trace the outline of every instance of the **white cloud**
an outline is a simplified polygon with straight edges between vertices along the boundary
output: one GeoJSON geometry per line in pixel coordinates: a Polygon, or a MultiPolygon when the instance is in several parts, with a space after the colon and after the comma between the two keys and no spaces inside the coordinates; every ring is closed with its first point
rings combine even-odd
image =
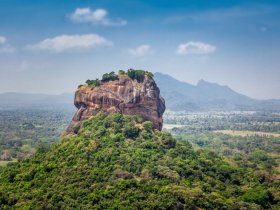
{"type": "Polygon", "coordinates": [[[176,52],[178,55],[191,54],[207,54],[212,53],[216,51],[216,46],[211,45],[206,43],[200,42],[186,42],[188,43],[183,43],[179,45],[176,52]]]}
{"type": "Polygon", "coordinates": [[[107,17],[108,13],[105,9],[100,9],[92,10],[89,8],[76,8],[76,10],[69,16],[70,18],[73,22],[84,23],[90,23],[103,25],[108,26],[123,26],[127,24],[127,21],[121,19],[113,20],[112,20],[107,17]]]}
{"type": "Polygon", "coordinates": [[[150,45],[144,44],[145,45],[141,45],[133,49],[129,49],[128,52],[132,55],[137,57],[141,57],[146,56],[152,54],[152,50],[150,45]]]}
{"type": "Polygon", "coordinates": [[[73,14],[72,13],[71,18],[73,21],[82,22],[90,22],[99,21],[105,18],[107,14],[107,11],[103,9],[98,9],[92,12],[90,8],[77,8],[73,14]]]}
{"type": "Polygon", "coordinates": [[[6,37],[2,36],[0,36],[0,45],[6,43],[6,37]]]}
{"type": "Polygon", "coordinates": [[[63,35],[57,36],[53,38],[48,38],[36,44],[27,46],[27,49],[36,50],[45,50],[53,52],[60,52],[72,50],[76,50],[89,49],[99,46],[110,45],[113,43],[109,41],[104,38],[103,37],[96,34],[86,34],[84,35],[63,35]]]}

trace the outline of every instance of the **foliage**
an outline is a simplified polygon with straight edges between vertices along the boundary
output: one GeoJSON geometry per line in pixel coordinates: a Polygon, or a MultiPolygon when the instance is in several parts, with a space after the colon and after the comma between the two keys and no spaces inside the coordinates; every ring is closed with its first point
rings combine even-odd
{"type": "Polygon", "coordinates": [[[44,107],[43,109],[30,108],[26,108],[6,110],[0,110],[0,160],[14,159],[23,159],[33,154],[38,146],[43,144],[47,144],[49,145],[58,142],[60,134],[63,132],[71,119],[73,110],[67,110],[64,106],[62,110],[58,109],[54,110],[51,108],[44,107]]]}
{"type": "Polygon", "coordinates": [[[262,188],[264,187],[258,186],[257,187],[250,189],[242,196],[244,197],[242,197],[244,201],[249,202],[255,203],[259,204],[264,207],[268,207],[269,203],[269,192],[265,189],[262,188]]]}
{"type": "Polygon", "coordinates": [[[124,136],[127,138],[132,138],[134,139],[138,137],[139,133],[139,128],[135,126],[135,125],[132,121],[130,124],[129,122],[126,126],[125,124],[124,131],[124,136]]]}
{"type": "MultiPolygon", "coordinates": [[[[119,78],[119,76],[124,75],[128,75],[131,79],[136,80],[141,83],[144,79],[145,75],[146,75],[151,78],[153,77],[153,75],[152,73],[147,71],[141,70],[128,69],[127,72],[123,70],[119,70],[117,75],[113,70],[112,72],[103,74],[102,77],[101,81],[104,82],[112,81],[120,79],[119,78]]],[[[91,80],[87,79],[86,84],[90,87],[100,86],[100,81],[99,79],[91,80]]],[[[83,85],[79,85],[78,88],[84,87],[83,86],[83,85]]]]}
{"type": "Polygon", "coordinates": [[[139,82],[142,82],[144,79],[146,73],[147,72],[143,70],[139,70],[129,69],[127,72],[128,75],[131,79],[136,80],[139,82]]]}
{"type": "Polygon", "coordinates": [[[91,80],[88,79],[86,82],[86,84],[90,87],[95,87],[100,85],[100,83],[99,79],[91,80]]]}
{"type": "Polygon", "coordinates": [[[272,112],[254,112],[250,113],[246,112],[202,112],[202,113],[169,115],[164,120],[170,123],[184,124],[183,125],[172,129],[172,132],[178,139],[190,142],[195,148],[204,149],[209,149],[220,155],[222,155],[241,166],[245,166],[253,171],[260,171],[258,170],[269,172],[272,177],[266,175],[266,179],[272,179],[280,173],[278,166],[280,162],[280,146],[279,148],[280,138],[279,134],[280,130],[280,119],[279,114],[272,112]],[[261,133],[258,132],[265,132],[265,134],[261,133]]]}
{"type": "Polygon", "coordinates": [[[270,111],[262,112],[246,112],[248,111],[240,112],[227,112],[223,111],[207,112],[191,112],[187,113],[167,111],[165,114],[165,123],[170,124],[184,125],[185,130],[189,130],[192,134],[193,132],[200,133],[204,131],[226,130],[247,131],[276,132],[280,133],[280,117],[279,112],[270,111]]]}
{"type": "Polygon", "coordinates": [[[127,74],[131,79],[136,80],[139,82],[142,82],[144,79],[146,74],[149,78],[153,78],[154,75],[150,72],[149,71],[141,70],[128,69],[127,72],[127,74]]]}
{"type": "Polygon", "coordinates": [[[105,82],[113,80],[112,81],[119,79],[118,78],[118,74],[117,76],[113,70],[112,72],[103,74],[101,81],[105,82]]]}
{"type": "Polygon", "coordinates": [[[142,124],[144,129],[147,131],[151,131],[153,127],[153,123],[150,121],[144,121],[146,122],[142,122],[144,123],[142,124]]]}
{"type": "Polygon", "coordinates": [[[119,70],[118,73],[120,75],[125,75],[127,73],[123,70],[119,70]]]}
{"type": "Polygon", "coordinates": [[[17,163],[10,164],[6,167],[0,167],[0,209],[175,209],[256,209],[277,207],[279,200],[276,196],[273,182],[263,183],[249,170],[245,167],[229,164],[213,152],[205,150],[194,151],[191,145],[186,142],[177,142],[168,132],[153,131],[147,122],[135,116],[125,116],[117,113],[108,115],[99,113],[83,123],[78,133],[64,136],[59,144],[55,144],[49,149],[45,147],[40,147],[35,155],[17,163]],[[253,193],[253,189],[258,190],[260,196],[253,193]]]}

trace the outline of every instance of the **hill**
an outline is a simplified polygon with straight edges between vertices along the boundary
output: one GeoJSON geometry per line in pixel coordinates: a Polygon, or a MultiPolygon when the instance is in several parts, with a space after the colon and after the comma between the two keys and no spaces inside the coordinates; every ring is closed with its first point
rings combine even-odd
{"type": "Polygon", "coordinates": [[[260,179],[260,177],[244,167],[240,167],[228,163],[212,152],[201,150],[196,152],[187,142],[177,142],[169,133],[152,130],[152,123],[135,116],[127,116],[116,113],[108,115],[100,112],[84,122],[77,134],[70,134],[63,136],[60,143],[53,146],[49,149],[43,147],[38,149],[35,155],[18,163],[12,163],[5,167],[0,168],[0,209],[7,209],[185,209],[252,209],[275,208],[279,207],[279,198],[277,198],[277,183],[260,179]]]}
{"type": "MultiPolygon", "coordinates": [[[[18,162],[8,163],[6,167],[0,167],[0,209],[167,209],[276,209],[280,206],[279,181],[268,179],[262,170],[252,170],[252,167],[247,167],[251,162],[240,165],[233,159],[224,159],[213,152],[205,150],[195,151],[188,142],[180,142],[173,138],[170,133],[160,131],[161,127],[157,122],[162,122],[162,115],[164,111],[164,101],[159,95],[159,91],[151,73],[141,70],[130,70],[128,72],[120,71],[118,75],[113,72],[103,75],[102,80],[89,80],[84,84],[79,86],[76,92],[75,104],[78,109],[71,124],[75,122],[74,129],[63,134],[60,142],[49,147],[40,146],[35,154],[18,162]],[[152,115],[157,114],[156,121],[152,115]]],[[[257,153],[257,158],[264,158],[261,153],[257,153]]]]}
{"type": "Polygon", "coordinates": [[[160,73],[155,73],[154,78],[158,85],[161,91],[161,93],[165,99],[167,108],[176,111],[228,111],[235,110],[242,111],[275,110],[280,111],[280,100],[257,100],[238,93],[233,90],[227,86],[223,86],[205,81],[201,80],[195,85],[187,84],[189,83],[179,81],[168,75],[160,73]]]}

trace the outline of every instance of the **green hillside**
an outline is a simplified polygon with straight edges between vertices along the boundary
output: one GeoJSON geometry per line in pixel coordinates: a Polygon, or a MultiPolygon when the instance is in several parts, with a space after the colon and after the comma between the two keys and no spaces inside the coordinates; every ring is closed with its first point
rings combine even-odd
{"type": "Polygon", "coordinates": [[[238,167],[233,163],[229,164],[212,152],[204,150],[194,151],[191,145],[185,142],[178,142],[167,132],[152,131],[152,122],[145,122],[136,116],[124,116],[118,113],[109,115],[99,113],[85,121],[77,134],[63,136],[60,143],[49,148],[41,147],[34,156],[18,163],[12,163],[5,167],[0,167],[0,209],[185,209],[278,209],[280,201],[279,194],[280,184],[269,180],[265,180],[249,171],[249,169],[238,167]]]}

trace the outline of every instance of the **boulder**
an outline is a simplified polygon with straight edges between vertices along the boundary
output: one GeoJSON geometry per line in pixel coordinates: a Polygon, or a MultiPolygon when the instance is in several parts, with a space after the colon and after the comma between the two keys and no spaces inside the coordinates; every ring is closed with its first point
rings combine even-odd
{"type": "Polygon", "coordinates": [[[74,103],[78,110],[75,114],[70,124],[67,129],[68,133],[74,132],[75,134],[78,130],[79,126],[82,121],[87,119],[96,113],[100,111],[107,113],[111,113],[118,112],[125,115],[137,115],[142,117],[143,119],[151,121],[154,129],[162,130],[163,120],[162,116],[165,110],[165,101],[160,95],[160,91],[152,77],[147,74],[145,74],[142,80],[131,79],[126,73],[118,76],[116,80],[101,81],[99,85],[92,87],[85,85],[81,86],[75,93],[74,103]]]}

